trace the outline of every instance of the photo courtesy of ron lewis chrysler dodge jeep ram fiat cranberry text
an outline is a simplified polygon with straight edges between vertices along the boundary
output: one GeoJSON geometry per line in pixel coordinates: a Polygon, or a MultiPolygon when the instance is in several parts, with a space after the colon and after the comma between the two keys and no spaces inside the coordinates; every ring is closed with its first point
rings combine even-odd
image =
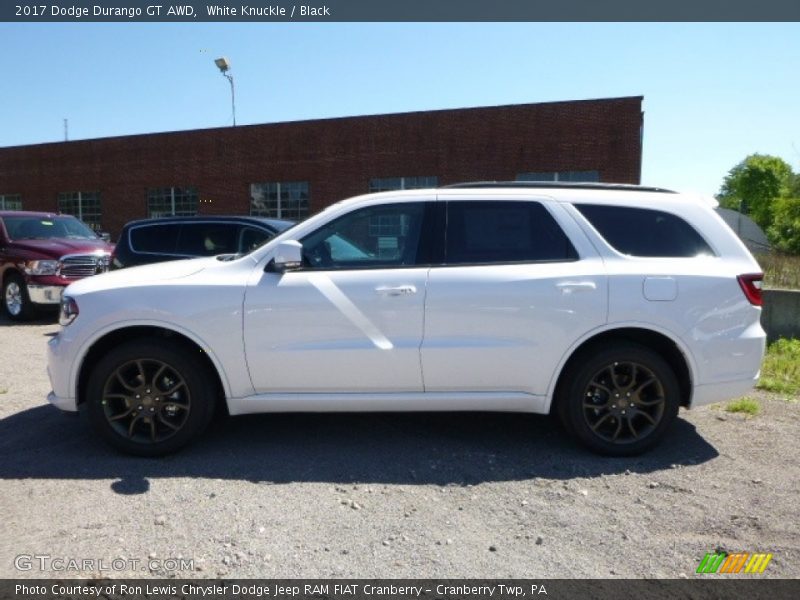
{"type": "Polygon", "coordinates": [[[343,201],[291,228],[250,253],[163,263],[103,274],[74,283],[64,293],[60,318],[63,328],[49,343],[50,402],[68,412],[84,407],[97,433],[120,450],[139,455],[158,455],[177,450],[202,432],[212,418],[216,402],[224,402],[230,414],[295,411],[509,411],[557,414],[575,438],[595,452],[630,456],[652,447],[665,433],[681,406],[693,407],[746,394],[757,379],[766,339],[760,324],[761,269],[739,239],[714,211],[714,202],[654,188],[596,184],[465,184],[445,188],[373,194],[343,201]]]}

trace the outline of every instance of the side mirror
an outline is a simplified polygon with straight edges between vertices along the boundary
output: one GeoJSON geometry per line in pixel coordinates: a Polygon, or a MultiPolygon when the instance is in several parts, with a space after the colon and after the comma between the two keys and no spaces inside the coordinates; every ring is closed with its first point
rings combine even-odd
{"type": "Polygon", "coordinates": [[[104,241],[106,242],[110,242],[111,238],[110,233],[106,232],[98,232],[98,236],[104,241]]]}
{"type": "Polygon", "coordinates": [[[269,263],[268,267],[271,271],[278,272],[284,272],[302,267],[302,244],[294,240],[279,242],[273,260],[269,263]]]}

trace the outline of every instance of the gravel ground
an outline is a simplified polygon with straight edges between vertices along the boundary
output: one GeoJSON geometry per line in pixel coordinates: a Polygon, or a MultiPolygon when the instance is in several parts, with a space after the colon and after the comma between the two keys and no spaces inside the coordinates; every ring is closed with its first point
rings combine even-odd
{"type": "Polygon", "coordinates": [[[48,555],[50,560],[95,559],[87,574],[122,575],[106,569],[125,564],[138,576],[261,577],[691,577],[705,553],[717,550],[774,553],[764,577],[800,577],[800,521],[796,504],[800,490],[800,403],[756,392],[763,405],[763,413],[753,419],[726,412],[719,405],[683,412],[662,446],[637,459],[606,459],[587,454],[568,440],[552,419],[540,416],[480,414],[436,415],[263,415],[222,420],[197,444],[170,458],[153,460],[122,457],[92,437],[84,418],[64,416],[45,403],[49,385],[45,372],[46,340],[58,330],[49,320],[14,326],[0,318],[0,577],[86,576],[87,572],[40,570],[37,558],[28,572],[14,568],[19,555],[48,555]],[[166,559],[192,559],[182,570],[166,559]]]}

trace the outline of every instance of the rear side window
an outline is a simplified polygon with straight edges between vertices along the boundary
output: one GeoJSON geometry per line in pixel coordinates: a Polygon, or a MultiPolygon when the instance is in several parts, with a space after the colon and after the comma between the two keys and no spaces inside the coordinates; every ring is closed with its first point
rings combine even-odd
{"type": "Polygon", "coordinates": [[[179,224],[165,224],[163,225],[153,225],[134,227],[130,230],[130,239],[131,247],[134,252],[166,254],[174,254],[180,226],[179,224]]]}
{"type": "Polygon", "coordinates": [[[447,264],[479,264],[577,260],[577,253],[566,235],[544,206],[537,202],[501,201],[448,201],[447,215],[446,260],[447,264]]]}
{"type": "Polygon", "coordinates": [[[240,227],[235,224],[227,223],[183,223],[177,245],[177,254],[193,256],[213,256],[221,254],[238,253],[238,234],[240,227]]]}
{"type": "Polygon", "coordinates": [[[714,255],[713,251],[697,231],[682,218],[666,212],[649,209],[616,206],[581,204],[574,205],[615,250],[623,254],[644,257],[694,257],[700,255],[714,255]]]}

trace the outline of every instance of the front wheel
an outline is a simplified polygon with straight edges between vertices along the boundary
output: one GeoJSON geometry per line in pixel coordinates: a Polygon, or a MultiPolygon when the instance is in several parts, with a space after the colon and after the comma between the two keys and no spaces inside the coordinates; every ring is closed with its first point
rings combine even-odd
{"type": "Polygon", "coordinates": [[[9,318],[15,321],[23,321],[28,320],[34,316],[34,307],[30,299],[24,279],[18,274],[13,273],[7,276],[3,284],[2,296],[4,309],[9,318]]]}
{"type": "Polygon", "coordinates": [[[629,456],[639,454],[653,447],[662,437],[678,413],[680,394],[679,385],[672,369],[662,357],[648,348],[634,343],[618,343],[612,347],[587,354],[567,372],[557,400],[558,413],[565,426],[583,445],[598,453],[615,456],[629,456]]]}
{"type": "Polygon", "coordinates": [[[190,442],[206,428],[213,414],[215,385],[185,347],[168,340],[136,340],[117,347],[99,361],[90,375],[87,388],[88,416],[93,427],[107,442],[120,451],[140,456],[160,456],[176,451],[190,442]]]}

